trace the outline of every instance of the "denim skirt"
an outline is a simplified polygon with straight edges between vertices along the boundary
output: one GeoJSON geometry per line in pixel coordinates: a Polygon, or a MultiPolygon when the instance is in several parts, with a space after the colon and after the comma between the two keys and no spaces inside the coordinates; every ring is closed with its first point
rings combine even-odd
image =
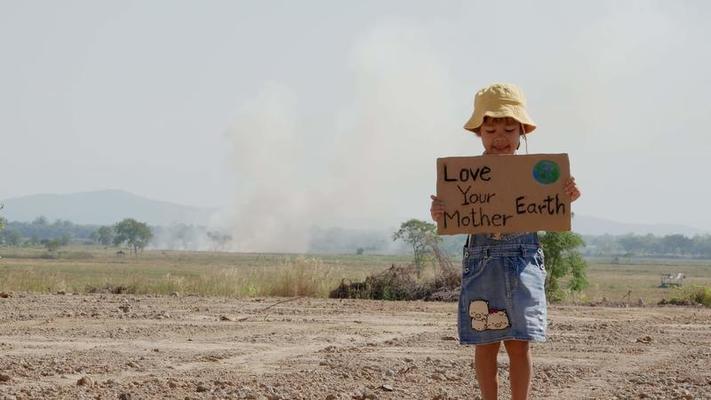
{"type": "Polygon", "coordinates": [[[547,322],[547,307],[544,287],[546,275],[543,252],[536,233],[529,233],[504,235],[500,240],[484,234],[471,235],[463,249],[463,260],[462,281],[458,307],[458,338],[460,344],[486,344],[508,340],[545,341],[547,322]]]}

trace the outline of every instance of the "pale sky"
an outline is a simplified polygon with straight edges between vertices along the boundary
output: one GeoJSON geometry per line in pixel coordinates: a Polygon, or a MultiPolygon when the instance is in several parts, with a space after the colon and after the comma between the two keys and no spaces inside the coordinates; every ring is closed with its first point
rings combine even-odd
{"type": "Polygon", "coordinates": [[[38,193],[64,193],[114,188],[155,199],[190,205],[223,207],[220,217],[240,226],[266,226],[271,234],[291,234],[306,220],[323,226],[366,227],[391,226],[412,217],[429,218],[429,194],[435,191],[435,158],[444,156],[481,154],[481,141],[461,128],[471,112],[474,91],[498,80],[518,84],[528,96],[530,114],[539,127],[529,138],[529,153],[569,152],[572,170],[584,195],[572,208],[576,213],[628,222],[685,224],[711,231],[711,215],[706,211],[711,192],[707,177],[711,119],[711,27],[711,3],[703,1],[542,1],[538,2],[414,1],[12,1],[0,0],[0,137],[2,145],[0,199],[38,193]]]}

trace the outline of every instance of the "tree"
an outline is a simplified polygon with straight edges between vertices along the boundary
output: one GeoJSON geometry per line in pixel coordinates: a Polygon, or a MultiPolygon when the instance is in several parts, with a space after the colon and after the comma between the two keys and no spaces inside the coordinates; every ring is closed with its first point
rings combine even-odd
{"type": "Polygon", "coordinates": [[[101,226],[95,233],[95,240],[101,245],[107,247],[111,245],[114,241],[114,228],[110,226],[101,226]]]}
{"type": "Polygon", "coordinates": [[[588,284],[586,273],[587,265],[581,254],[576,249],[584,245],[581,235],[570,232],[547,232],[540,239],[544,251],[545,263],[547,274],[545,285],[546,297],[554,301],[561,300],[564,295],[561,289],[558,280],[570,274],[570,280],[568,286],[569,290],[576,292],[582,291],[588,284]]]}
{"type": "Polygon", "coordinates": [[[711,235],[705,234],[707,235],[698,235],[694,236],[693,241],[693,253],[696,255],[708,258],[711,257],[711,235]]]}
{"type": "Polygon", "coordinates": [[[127,218],[116,224],[114,228],[115,232],[115,235],[113,243],[118,246],[125,243],[130,247],[137,257],[138,250],[142,251],[149,242],[153,235],[148,225],[130,218],[127,218]]]}
{"type": "Polygon", "coordinates": [[[637,254],[639,255],[643,253],[645,240],[644,237],[630,234],[630,235],[623,236],[618,239],[619,244],[622,246],[627,254],[637,254]]]}
{"type": "Polygon", "coordinates": [[[10,246],[19,246],[22,241],[22,237],[18,231],[14,229],[9,229],[2,231],[1,235],[4,243],[10,246]]]}
{"type": "Polygon", "coordinates": [[[693,246],[693,240],[683,235],[679,234],[673,234],[664,236],[661,242],[662,248],[665,254],[675,255],[690,254],[692,250],[693,246]]]}
{"type": "Polygon", "coordinates": [[[400,228],[393,236],[393,241],[402,240],[411,245],[413,250],[415,267],[419,275],[424,267],[425,262],[431,251],[432,244],[440,243],[441,239],[436,233],[436,225],[416,219],[412,219],[401,224],[400,228]]]}
{"type": "Polygon", "coordinates": [[[44,245],[50,253],[56,251],[62,244],[61,240],[57,239],[52,239],[54,240],[44,240],[43,243],[44,245]]]}
{"type": "Polygon", "coordinates": [[[220,232],[214,231],[208,231],[207,234],[208,238],[212,241],[214,245],[213,248],[215,251],[220,250],[224,250],[226,244],[232,240],[232,236],[228,234],[224,234],[220,232]]]}
{"type": "Polygon", "coordinates": [[[34,225],[46,226],[48,225],[48,221],[46,217],[42,216],[40,216],[36,218],[32,221],[33,226],[34,225]]]}

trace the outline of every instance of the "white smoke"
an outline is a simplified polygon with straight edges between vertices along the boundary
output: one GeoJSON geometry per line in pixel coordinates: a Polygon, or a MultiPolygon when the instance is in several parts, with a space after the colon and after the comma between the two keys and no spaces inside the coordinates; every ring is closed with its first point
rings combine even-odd
{"type": "Polygon", "coordinates": [[[308,249],[312,227],[340,226],[360,229],[392,227],[409,218],[424,216],[429,203],[428,194],[434,190],[435,177],[434,158],[447,128],[459,127],[449,113],[451,108],[447,72],[423,30],[407,23],[392,23],[374,28],[355,42],[348,65],[355,82],[353,102],[341,107],[323,131],[314,133],[306,128],[309,124],[301,117],[297,93],[282,84],[272,83],[266,84],[253,100],[242,108],[228,134],[233,150],[237,196],[229,216],[234,250],[303,252],[308,249]],[[412,209],[422,209],[421,215],[412,215],[412,209]]]}
{"type": "Polygon", "coordinates": [[[299,137],[297,113],[295,109],[295,95],[286,87],[277,83],[268,83],[254,99],[241,110],[229,133],[233,154],[234,167],[237,172],[233,185],[238,188],[233,210],[228,210],[229,229],[233,238],[232,249],[240,251],[299,251],[305,248],[308,239],[303,233],[308,227],[308,218],[314,207],[309,202],[315,195],[303,190],[308,178],[304,170],[308,156],[299,137]]]}

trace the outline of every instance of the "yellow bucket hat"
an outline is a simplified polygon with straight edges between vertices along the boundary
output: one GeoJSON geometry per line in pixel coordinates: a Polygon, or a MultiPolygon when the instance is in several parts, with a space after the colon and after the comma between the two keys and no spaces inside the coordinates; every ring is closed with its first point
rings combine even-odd
{"type": "Polygon", "coordinates": [[[527,134],[532,132],[537,127],[526,111],[526,101],[522,91],[515,85],[507,83],[495,83],[477,92],[474,101],[474,110],[472,115],[464,126],[464,128],[479,135],[480,128],[484,121],[485,116],[496,118],[510,117],[523,124],[524,133],[527,134]]]}

